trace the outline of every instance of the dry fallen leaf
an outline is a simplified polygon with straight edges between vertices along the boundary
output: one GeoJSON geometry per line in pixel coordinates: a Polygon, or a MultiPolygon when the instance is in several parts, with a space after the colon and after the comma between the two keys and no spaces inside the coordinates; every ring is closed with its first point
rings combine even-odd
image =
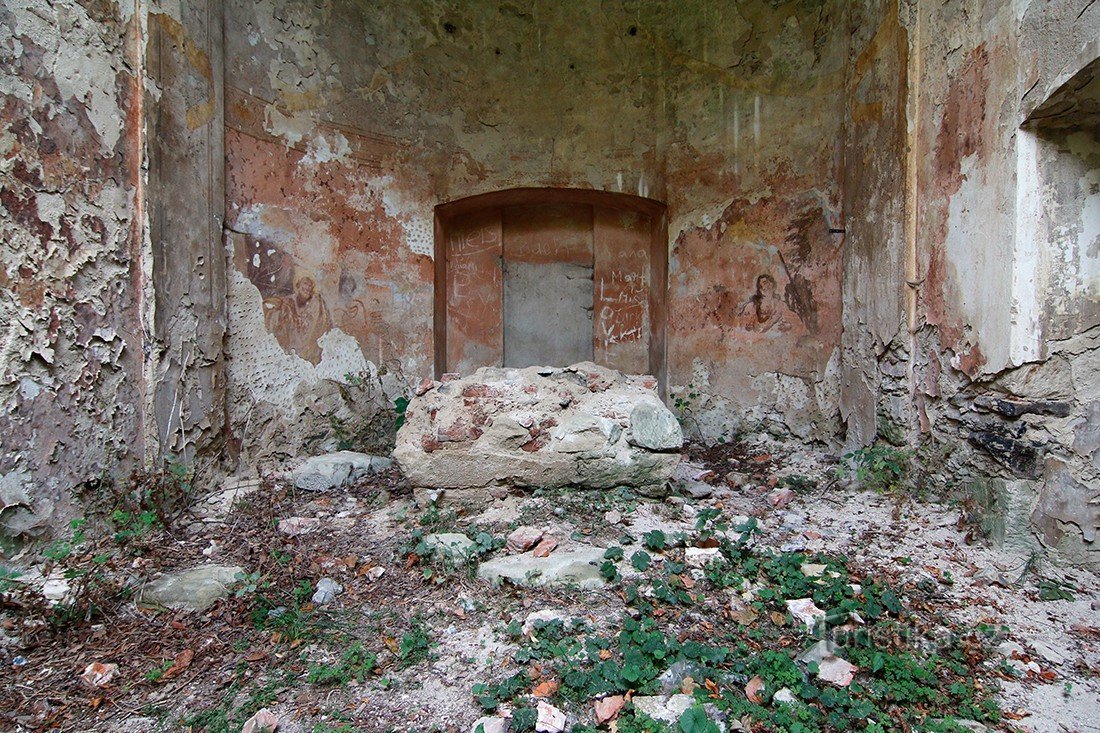
{"type": "Polygon", "coordinates": [[[765,686],[762,678],[758,676],[754,676],[746,685],[745,692],[747,699],[754,704],[760,704],[764,701],[761,693],[765,686]]]}
{"type": "Polygon", "coordinates": [[[599,658],[601,661],[610,659],[613,655],[612,651],[608,649],[601,649],[599,652],[599,658]]]}
{"type": "Polygon", "coordinates": [[[594,710],[597,723],[604,724],[614,720],[618,715],[622,709],[625,703],[625,698],[621,695],[612,695],[594,700],[594,710]]]}
{"type": "Polygon", "coordinates": [[[187,649],[177,654],[173,661],[172,666],[165,671],[161,678],[162,680],[171,678],[181,673],[189,667],[194,657],[194,650],[187,649]]]}
{"type": "Polygon", "coordinates": [[[540,683],[533,688],[532,693],[533,696],[539,698],[546,698],[551,696],[560,688],[560,683],[555,680],[547,680],[540,683]]]}
{"type": "Polygon", "coordinates": [[[241,733],[274,733],[277,729],[279,725],[279,720],[272,712],[265,708],[263,708],[250,718],[243,726],[241,733]]]}
{"type": "Polygon", "coordinates": [[[731,612],[731,617],[740,624],[746,626],[753,624],[759,616],[756,611],[750,607],[746,607],[735,611],[731,612]]]}

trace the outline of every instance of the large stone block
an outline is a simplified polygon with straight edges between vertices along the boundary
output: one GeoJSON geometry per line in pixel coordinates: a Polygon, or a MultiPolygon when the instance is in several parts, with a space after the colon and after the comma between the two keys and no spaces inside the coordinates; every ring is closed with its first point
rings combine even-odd
{"type": "Polygon", "coordinates": [[[661,492],[679,460],[682,435],[678,422],[656,394],[656,380],[648,376],[630,376],[587,362],[563,368],[532,367],[523,369],[482,368],[471,376],[438,383],[410,402],[404,424],[398,434],[394,456],[414,487],[458,492],[502,486],[612,488],[626,485],[648,493],[661,492]]]}

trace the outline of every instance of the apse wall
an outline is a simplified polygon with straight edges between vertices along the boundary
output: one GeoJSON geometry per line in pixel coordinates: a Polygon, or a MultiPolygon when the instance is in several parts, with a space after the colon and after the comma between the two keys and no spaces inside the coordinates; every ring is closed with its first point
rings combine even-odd
{"type": "Polygon", "coordinates": [[[841,270],[844,223],[840,205],[848,26],[847,3],[836,1],[670,6],[666,3],[359,3],[346,0],[315,3],[235,0],[226,8],[226,220],[233,259],[229,275],[230,410],[236,450],[248,455],[277,424],[283,451],[291,452],[334,439],[327,427],[347,413],[347,376],[387,371],[392,389],[432,373],[433,206],[477,193],[523,186],[577,187],[638,194],[669,204],[668,362],[672,392],[697,393],[690,408],[701,429],[717,436],[750,419],[776,419],[804,437],[830,439],[837,433],[841,270]]]}

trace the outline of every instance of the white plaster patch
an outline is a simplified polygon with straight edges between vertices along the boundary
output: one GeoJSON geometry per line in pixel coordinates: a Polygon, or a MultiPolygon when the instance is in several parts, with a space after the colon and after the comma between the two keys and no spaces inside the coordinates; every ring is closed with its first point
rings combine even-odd
{"type": "Polygon", "coordinates": [[[434,256],[434,228],[430,209],[426,211],[424,206],[408,197],[394,186],[394,179],[390,176],[371,179],[371,188],[382,192],[383,208],[387,215],[397,219],[404,231],[407,246],[415,253],[430,256],[434,256]]]}
{"type": "Polygon", "coordinates": [[[254,399],[276,405],[288,415],[296,414],[295,394],[300,386],[308,386],[323,380],[344,382],[347,374],[374,373],[374,366],[368,362],[356,340],[338,329],[332,329],[317,340],[322,350],[322,360],[315,366],[295,354],[287,353],[265,326],[261,296],[257,288],[241,273],[233,271],[228,294],[229,330],[227,351],[230,383],[247,389],[254,399]]]}
{"type": "Polygon", "coordinates": [[[300,111],[285,115],[273,105],[268,105],[265,109],[265,118],[264,127],[266,131],[275,136],[283,138],[290,147],[296,145],[312,133],[315,123],[311,115],[307,112],[300,111]]]}
{"type": "Polygon", "coordinates": [[[708,228],[718,221],[734,199],[728,198],[705,207],[700,207],[685,212],[679,213],[671,219],[669,229],[670,242],[675,242],[681,234],[690,229],[698,228],[703,229],[708,228]]]}
{"type": "Polygon", "coordinates": [[[330,133],[332,140],[324,133],[316,136],[311,139],[308,146],[306,155],[300,160],[298,165],[321,164],[340,160],[351,154],[351,149],[346,137],[337,131],[330,133]]]}

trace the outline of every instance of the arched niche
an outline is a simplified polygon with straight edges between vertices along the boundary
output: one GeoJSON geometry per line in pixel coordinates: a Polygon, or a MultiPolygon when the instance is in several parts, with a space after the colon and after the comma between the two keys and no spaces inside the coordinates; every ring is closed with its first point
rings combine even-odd
{"type": "Polygon", "coordinates": [[[664,385],[668,226],[665,204],[645,197],[591,190],[547,188],[518,188],[478,195],[442,204],[435,208],[435,362],[437,378],[445,372],[467,373],[481,366],[561,365],[587,359],[630,373],[653,373],[664,385]]]}

